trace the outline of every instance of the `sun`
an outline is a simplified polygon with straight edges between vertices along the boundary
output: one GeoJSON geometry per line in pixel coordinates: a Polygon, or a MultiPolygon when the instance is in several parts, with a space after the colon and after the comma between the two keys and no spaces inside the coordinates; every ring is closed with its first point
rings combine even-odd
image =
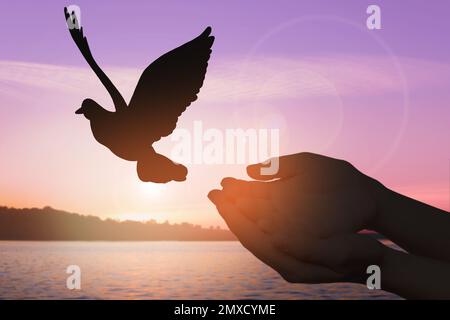
{"type": "Polygon", "coordinates": [[[165,184],[153,183],[139,183],[139,184],[138,188],[143,197],[161,197],[165,194],[167,190],[167,186],[165,184]]]}

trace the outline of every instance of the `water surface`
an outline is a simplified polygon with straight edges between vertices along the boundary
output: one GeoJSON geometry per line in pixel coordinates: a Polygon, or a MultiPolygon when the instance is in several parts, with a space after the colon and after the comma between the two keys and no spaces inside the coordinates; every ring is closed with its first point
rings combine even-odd
{"type": "Polygon", "coordinates": [[[379,290],[372,291],[361,285],[349,284],[304,285],[287,283],[274,271],[263,264],[241,246],[239,242],[38,242],[0,241],[0,299],[56,299],[61,298],[84,299],[396,299],[396,296],[379,290]],[[81,269],[81,290],[68,290],[66,286],[66,268],[70,265],[78,265],[81,269]]]}

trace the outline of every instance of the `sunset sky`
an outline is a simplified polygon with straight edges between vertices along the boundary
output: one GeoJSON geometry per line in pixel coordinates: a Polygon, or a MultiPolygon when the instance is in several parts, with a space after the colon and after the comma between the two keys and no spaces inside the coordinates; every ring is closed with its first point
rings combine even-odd
{"type": "MultiPolygon", "coordinates": [[[[154,59],[200,34],[206,26],[211,26],[216,39],[206,78],[198,100],[189,107],[179,120],[178,127],[192,130],[194,121],[202,121],[204,129],[271,128],[280,129],[281,154],[310,151],[348,160],[361,170],[397,191],[447,210],[450,200],[450,25],[448,17],[450,2],[445,0],[429,2],[423,1],[160,1],[78,1],[74,3],[82,9],[81,21],[94,56],[128,101],[143,69],[154,59]],[[379,4],[382,14],[382,31],[366,29],[366,7],[373,3],[379,4]]],[[[0,4],[0,205],[19,207],[40,207],[48,205],[58,209],[119,219],[185,221],[206,226],[224,224],[206,196],[226,176],[245,177],[245,165],[226,165],[187,164],[189,171],[187,182],[162,185],[139,182],[134,164],[118,158],[92,138],[88,120],[73,113],[85,98],[90,97],[111,110],[111,99],[72,41],[64,21],[63,6],[72,4],[59,1],[13,1],[0,4]]],[[[168,136],[154,147],[168,157],[175,143],[168,136]]]]}

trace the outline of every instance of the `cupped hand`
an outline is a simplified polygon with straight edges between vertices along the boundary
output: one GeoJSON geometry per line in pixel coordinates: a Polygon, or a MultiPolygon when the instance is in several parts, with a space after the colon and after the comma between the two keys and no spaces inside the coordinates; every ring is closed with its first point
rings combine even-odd
{"type": "MultiPolygon", "coordinates": [[[[218,190],[212,190],[208,196],[224,219],[230,229],[237,237],[242,244],[246,248],[262,261],[274,269],[288,282],[302,283],[353,282],[365,282],[367,266],[374,264],[381,264],[386,248],[376,240],[366,235],[356,234],[348,234],[325,238],[319,238],[306,233],[299,233],[290,228],[269,233],[263,228],[240,211],[236,204],[229,200],[224,191],[218,190]]],[[[262,204],[256,199],[254,208],[260,208],[262,204]]]]}
{"type": "Polygon", "coordinates": [[[303,153],[279,158],[279,169],[276,174],[269,176],[261,174],[261,169],[265,164],[248,166],[248,174],[259,181],[248,181],[226,178],[222,181],[223,190],[213,190],[209,196],[227,223],[230,229],[252,253],[279,272],[286,280],[293,282],[311,282],[362,281],[368,266],[374,264],[380,264],[387,248],[371,237],[356,233],[362,229],[371,228],[377,214],[377,195],[384,187],[376,181],[364,175],[347,162],[309,153],[303,153]]]}
{"type": "Polygon", "coordinates": [[[247,181],[230,178],[223,179],[222,184],[223,190],[228,199],[234,203],[238,209],[250,219],[269,231],[277,228],[281,229],[292,228],[300,233],[306,232],[314,236],[321,237],[334,236],[340,234],[352,233],[365,229],[373,229],[377,218],[378,194],[385,188],[375,180],[363,174],[348,162],[310,153],[300,153],[279,158],[279,168],[277,173],[269,176],[260,174],[264,164],[251,165],[247,169],[249,176],[259,181],[247,181]]]}

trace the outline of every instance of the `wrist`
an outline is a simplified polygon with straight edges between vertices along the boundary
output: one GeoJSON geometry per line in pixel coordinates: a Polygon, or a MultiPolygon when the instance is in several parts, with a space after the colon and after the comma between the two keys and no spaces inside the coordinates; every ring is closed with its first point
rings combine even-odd
{"type": "Polygon", "coordinates": [[[381,273],[381,289],[394,293],[399,294],[399,287],[401,287],[398,282],[402,283],[403,280],[397,281],[401,279],[404,272],[403,268],[405,267],[404,260],[407,254],[388,247],[385,247],[383,258],[379,266],[381,273]]]}
{"type": "Polygon", "coordinates": [[[375,180],[370,182],[370,187],[375,204],[375,210],[373,219],[370,223],[369,228],[372,230],[383,234],[385,227],[388,223],[390,217],[393,211],[391,207],[396,197],[396,193],[389,189],[379,182],[375,180]]]}

